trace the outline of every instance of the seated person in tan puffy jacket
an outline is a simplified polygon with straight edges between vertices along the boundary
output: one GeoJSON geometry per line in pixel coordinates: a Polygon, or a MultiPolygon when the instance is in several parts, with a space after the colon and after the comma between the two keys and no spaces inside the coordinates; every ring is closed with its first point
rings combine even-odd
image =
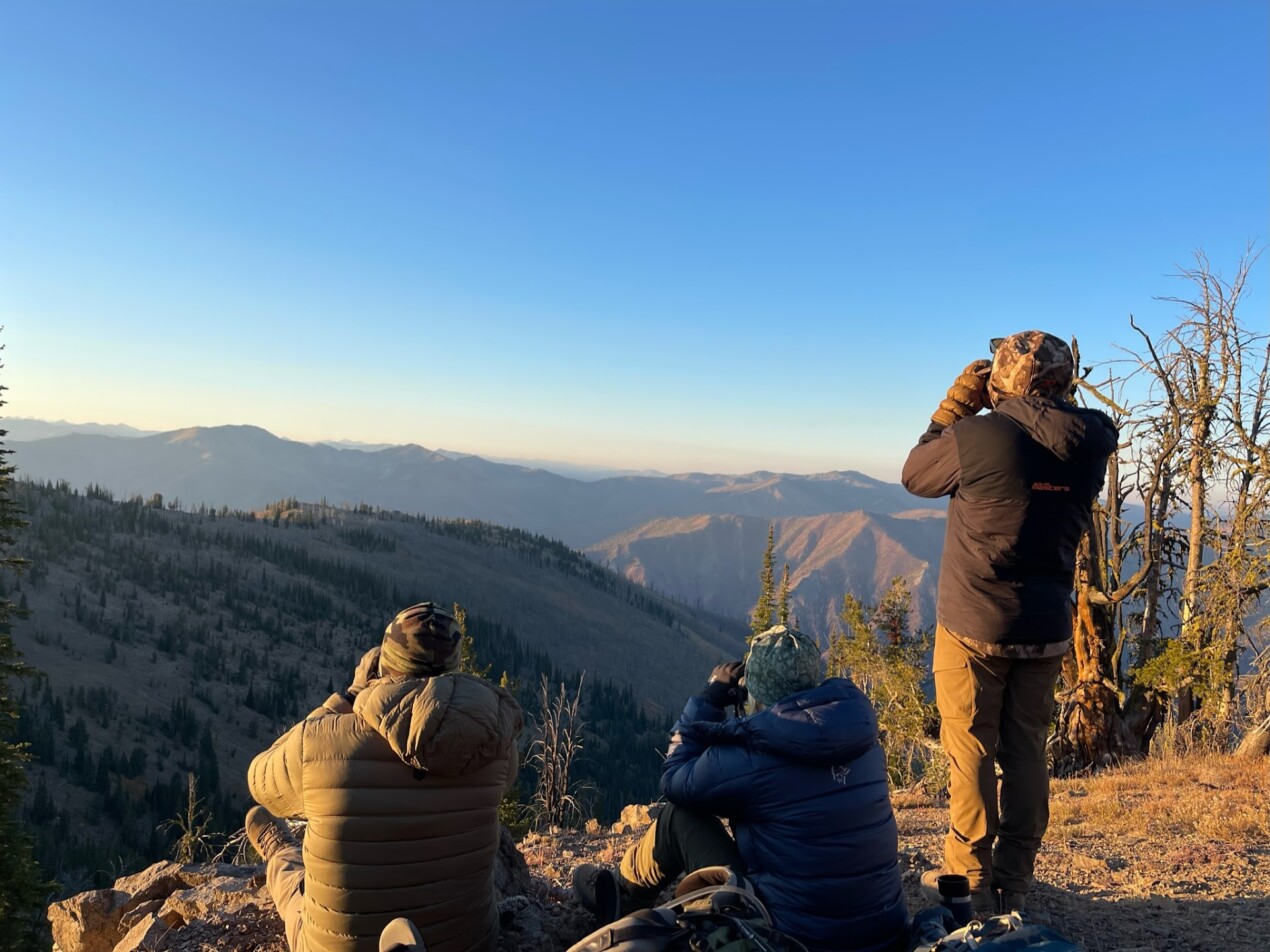
{"type": "Polygon", "coordinates": [[[254,759],[247,775],[252,796],[260,805],[247,813],[246,834],[267,863],[267,885],[282,918],[291,952],[375,952],[381,931],[393,918],[404,917],[418,925],[429,952],[485,952],[495,947],[498,930],[493,873],[499,837],[498,805],[516,777],[515,739],[522,725],[521,709],[509,693],[475,676],[457,673],[460,631],[452,615],[429,602],[401,611],[387,627],[382,644],[364,655],[348,692],[336,694],[254,759]],[[278,817],[305,818],[308,822],[302,850],[278,817]]]}

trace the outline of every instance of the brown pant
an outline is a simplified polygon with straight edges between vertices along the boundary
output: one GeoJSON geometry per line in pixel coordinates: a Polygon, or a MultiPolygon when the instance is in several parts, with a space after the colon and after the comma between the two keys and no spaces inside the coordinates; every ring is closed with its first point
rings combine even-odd
{"type": "Polygon", "coordinates": [[[266,863],[266,885],[284,925],[284,933],[291,952],[306,952],[308,947],[304,940],[302,928],[303,922],[302,914],[303,908],[305,872],[301,847],[296,846],[279,849],[266,863]]]}
{"type": "Polygon", "coordinates": [[[1049,774],[1045,746],[1054,704],[1054,689],[1061,667],[1061,657],[1029,659],[999,658],[980,654],[939,626],[936,633],[933,667],[937,703],[941,718],[941,741],[950,763],[950,828],[945,841],[945,869],[968,877],[972,889],[994,888],[1027,893],[1032,885],[1035,859],[1048,823],[1049,774]],[[994,760],[1001,768],[999,806],[994,760]]]}
{"type": "Polygon", "coordinates": [[[663,888],[681,874],[712,866],[727,866],[739,873],[744,873],[744,865],[735,842],[721,821],[715,816],[667,803],[640,840],[626,852],[620,866],[620,875],[631,898],[638,904],[651,904],[663,888]]]}

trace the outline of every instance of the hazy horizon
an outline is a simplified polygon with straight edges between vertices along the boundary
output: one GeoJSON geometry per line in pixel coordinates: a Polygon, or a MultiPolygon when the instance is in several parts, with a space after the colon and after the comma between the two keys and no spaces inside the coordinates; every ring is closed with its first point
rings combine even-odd
{"type": "MultiPolygon", "coordinates": [[[[135,431],[136,435],[120,438],[135,438],[189,430],[244,426],[262,429],[278,438],[308,445],[347,444],[336,448],[372,452],[377,447],[393,447],[415,445],[432,451],[450,454],[478,456],[492,462],[508,462],[520,465],[536,465],[549,469],[552,464],[581,471],[602,471],[609,470],[660,476],[672,476],[690,473],[709,473],[719,475],[743,475],[764,471],[784,475],[808,476],[831,472],[854,472],[879,481],[897,483],[898,477],[889,480],[854,466],[845,466],[829,469],[799,471],[774,469],[769,466],[746,470],[689,470],[665,471],[647,467],[617,466],[584,458],[572,459],[537,457],[519,457],[504,452],[478,453],[462,447],[433,445],[417,441],[398,443],[374,443],[337,437],[325,437],[317,439],[302,439],[245,421],[199,424],[161,429],[139,427],[124,421],[103,422],[99,420],[54,420],[3,414],[0,418],[0,429],[8,429],[14,424],[34,423],[70,427],[126,428],[135,431]]],[[[11,430],[3,441],[20,443],[38,439],[53,438],[53,435],[23,436],[20,429],[16,435],[11,430]]]]}

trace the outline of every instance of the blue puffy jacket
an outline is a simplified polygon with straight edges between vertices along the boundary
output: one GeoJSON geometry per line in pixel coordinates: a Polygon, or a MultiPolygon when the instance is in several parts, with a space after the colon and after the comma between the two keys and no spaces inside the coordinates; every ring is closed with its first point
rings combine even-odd
{"type": "Polygon", "coordinates": [[[866,696],[847,679],[833,678],[747,717],[725,719],[724,711],[703,695],[690,699],[676,725],[662,775],[662,790],[670,802],[728,818],[747,868],[746,872],[779,928],[799,938],[813,950],[888,950],[899,946],[908,919],[897,861],[898,839],[875,714],[866,696]]]}

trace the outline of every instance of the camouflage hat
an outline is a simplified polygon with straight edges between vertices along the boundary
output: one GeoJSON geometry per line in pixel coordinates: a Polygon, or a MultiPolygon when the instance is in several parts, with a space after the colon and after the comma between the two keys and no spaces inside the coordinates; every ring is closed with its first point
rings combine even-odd
{"type": "Polygon", "coordinates": [[[398,613],[386,629],[381,646],[380,668],[402,674],[419,675],[436,675],[455,670],[460,660],[459,644],[461,637],[459,625],[451,613],[430,602],[424,602],[412,606],[398,613]]]}
{"type": "Polygon", "coordinates": [[[1071,388],[1074,375],[1074,362],[1071,350],[1063,340],[1039,330],[1031,330],[1013,334],[996,342],[988,390],[995,401],[1004,397],[1031,395],[1054,398],[1063,398],[1071,388]]]}
{"type": "Polygon", "coordinates": [[[745,661],[745,686],[751,699],[764,706],[769,706],[789,695],[816,686],[823,678],[823,665],[819,650],[813,641],[801,632],[778,624],[757,636],[753,641],[745,661]]]}

